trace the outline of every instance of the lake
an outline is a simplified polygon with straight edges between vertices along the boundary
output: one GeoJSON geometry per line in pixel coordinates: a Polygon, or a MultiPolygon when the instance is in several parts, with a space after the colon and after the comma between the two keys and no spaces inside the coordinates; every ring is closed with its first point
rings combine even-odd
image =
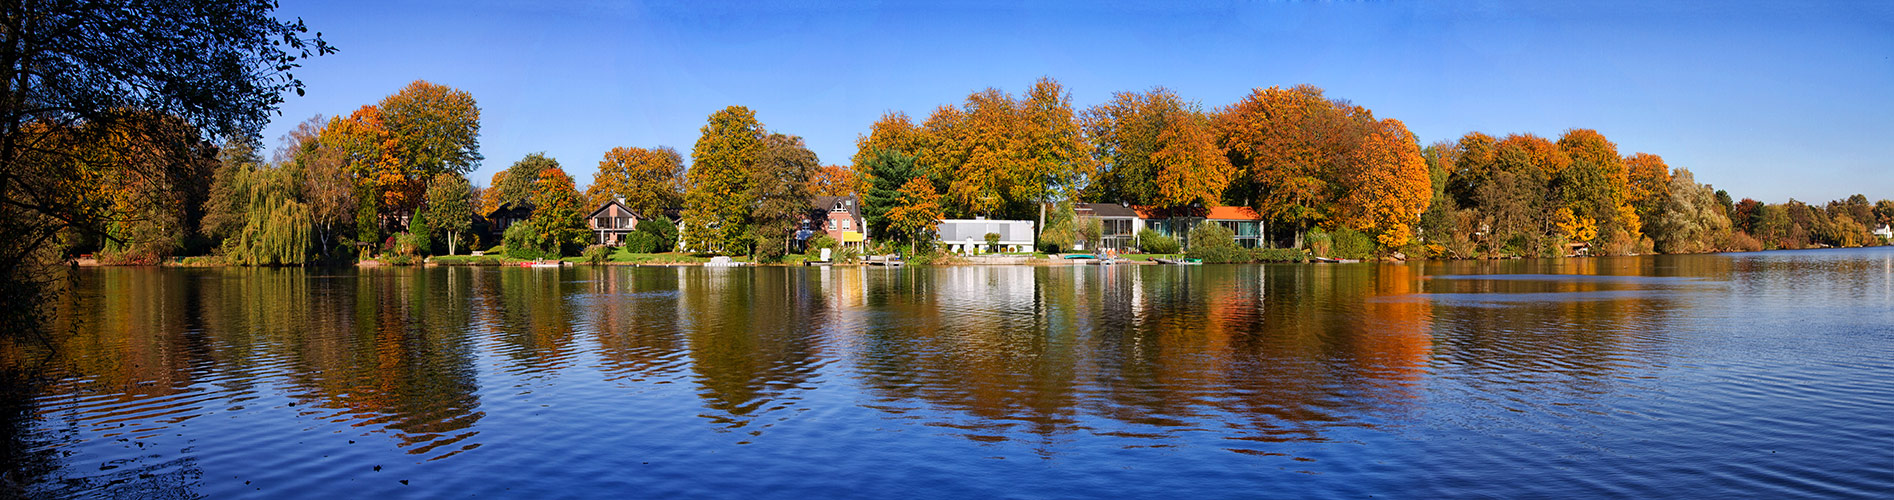
{"type": "Polygon", "coordinates": [[[5,492],[39,497],[396,498],[497,497],[1011,498],[1884,497],[1894,492],[1894,248],[1709,255],[1388,264],[873,268],[388,268],[355,270],[111,268],[77,270],[50,343],[8,342],[0,355],[11,375],[1,430],[7,438],[5,492]]]}

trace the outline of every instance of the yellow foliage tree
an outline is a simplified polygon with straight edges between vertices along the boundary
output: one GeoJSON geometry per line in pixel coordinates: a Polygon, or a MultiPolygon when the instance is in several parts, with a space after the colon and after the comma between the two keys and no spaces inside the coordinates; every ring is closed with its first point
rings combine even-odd
{"type": "Polygon", "coordinates": [[[1354,152],[1352,161],[1355,171],[1345,183],[1346,194],[1337,208],[1338,222],[1375,235],[1378,242],[1387,247],[1403,246],[1413,236],[1412,228],[1431,200],[1432,190],[1431,178],[1416,140],[1400,121],[1392,119],[1380,120],[1380,130],[1369,134],[1354,152]]]}

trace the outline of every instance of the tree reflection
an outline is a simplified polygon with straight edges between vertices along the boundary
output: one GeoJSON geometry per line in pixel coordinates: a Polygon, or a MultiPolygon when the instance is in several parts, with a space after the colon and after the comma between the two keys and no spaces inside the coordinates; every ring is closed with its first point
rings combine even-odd
{"type": "Polygon", "coordinates": [[[686,270],[680,278],[680,307],[692,362],[706,407],[714,412],[705,416],[731,429],[747,426],[760,415],[795,403],[792,391],[803,388],[823,362],[818,348],[821,301],[825,300],[819,286],[804,276],[805,270],[782,268],[735,269],[698,268],[686,270]]]}

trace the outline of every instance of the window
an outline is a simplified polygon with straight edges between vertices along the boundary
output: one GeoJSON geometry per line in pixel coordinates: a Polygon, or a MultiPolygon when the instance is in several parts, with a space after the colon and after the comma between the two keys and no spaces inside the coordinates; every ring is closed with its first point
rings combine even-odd
{"type": "Polygon", "coordinates": [[[837,227],[836,221],[832,219],[828,221],[828,229],[831,230],[835,230],[837,227]]]}
{"type": "Polygon", "coordinates": [[[852,229],[850,220],[844,219],[841,223],[841,228],[844,230],[848,230],[852,229]]]}

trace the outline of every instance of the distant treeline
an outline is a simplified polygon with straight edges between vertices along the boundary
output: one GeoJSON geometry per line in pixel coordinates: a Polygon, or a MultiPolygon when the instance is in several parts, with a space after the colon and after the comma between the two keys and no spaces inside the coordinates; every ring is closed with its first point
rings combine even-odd
{"type": "MultiPolygon", "coordinates": [[[[555,159],[533,153],[493,176],[487,189],[474,188],[464,176],[478,165],[479,108],[465,91],[420,81],[345,116],[309,121],[286,136],[270,161],[262,160],[256,139],[199,147],[191,155],[150,156],[137,135],[68,134],[98,162],[187,162],[196,173],[154,182],[115,183],[108,168],[91,177],[113,207],[135,216],[114,218],[103,233],[68,232],[68,254],[97,252],[106,263],[146,263],[177,254],[216,254],[236,264],[290,265],[371,257],[401,259],[502,245],[515,256],[575,255],[589,240],[583,215],[606,200],[618,199],[646,218],[680,208],[685,251],[781,256],[814,195],[860,195],[872,238],[889,243],[925,242],[939,219],[978,216],[1046,221],[1047,245],[1062,248],[1099,235],[1068,213],[1070,201],[1117,203],[1166,209],[1247,205],[1264,218],[1268,246],[1302,248],[1312,234],[1322,249],[1342,247],[1362,256],[1394,254],[1436,258],[1674,253],[1886,244],[1873,230],[1894,221],[1894,201],[1871,203],[1862,194],[1821,205],[1737,201],[1650,153],[1623,154],[1605,136],[1591,129],[1569,129],[1555,140],[1524,133],[1497,137],[1478,132],[1423,147],[1403,124],[1306,85],[1257,89],[1237,102],[1208,110],[1163,88],[1115,94],[1112,100],[1081,111],[1058,82],[1042,78],[1021,96],[989,88],[937,109],[922,123],[892,111],[869,126],[848,166],[821,165],[798,137],[768,131],[750,109],[733,105],[708,117],[687,166],[672,147],[618,147],[604,153],[589,189],[582,195],[555,159]],[[519,206],[532,208],[530,218],[513,225],[499,242],[479,231],[470,221],[519,206]]],[[[128,114],[150,136],[189,126],[168,117],[128,114]]]]}

